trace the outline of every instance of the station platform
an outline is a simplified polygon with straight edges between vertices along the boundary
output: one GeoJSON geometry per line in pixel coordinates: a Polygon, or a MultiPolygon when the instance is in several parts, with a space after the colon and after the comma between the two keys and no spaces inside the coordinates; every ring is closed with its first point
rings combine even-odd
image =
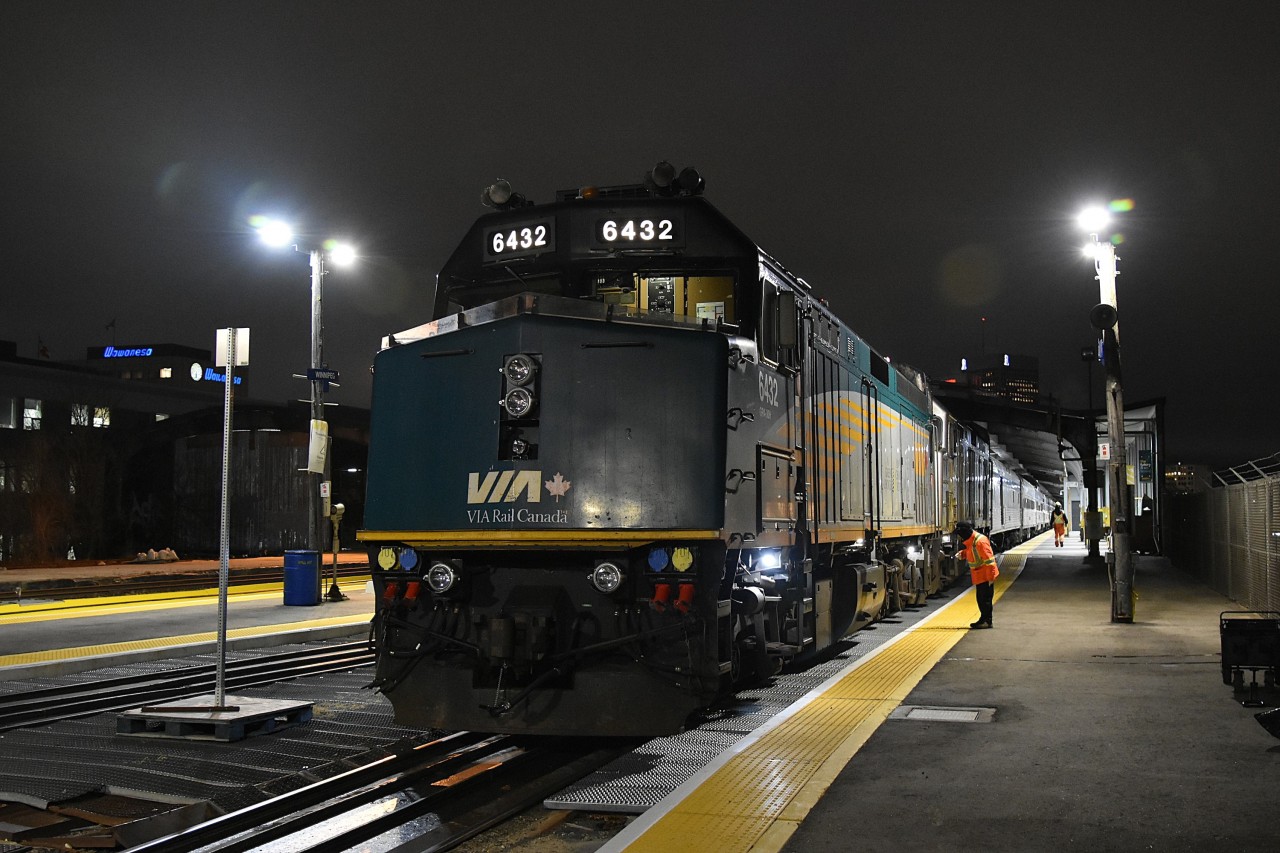
{"type": "Polygon", "coordinates": [[[1280,742],[1253,719],[1259,708],[1243,707],[1221,675],[1219,613],[1240,608],[1158,557],[1136,557],[1137,604],[1133,623],[1112,623],[1106,566],[1090,562],[1080,541],[1056,549],[1047,534],[1002,555],[993,630],[970,630],[978,612],[971,588],[830,679],[711,762],[602,846],[600,851],[734,851],[810,853],[829,851],[1265,851],[1280,849],[1276,804],[1280,785],[1280,742]]]}
{"type": "MultiPolygon", "coordinates": [[[[220,565],[218,560],[190,560],[165,563],[79,564],[0,570],[0,587],[24,589],[22,599],[0,603],[0,681],[56,676],[110,665],[202,654],[216,650],[218,633],[218,577],[220,565]],[[62,598],[59,591],[68,585],[92,583],[107,589],[112,582],[133,582],[148,576],[168,578],[195,574],[209,581],[204,589],[62,598]]],[[[338,586],[345,599],[306,606],[284,604],[283,582],[230,585],[226,617],[227,648],[263,647],[365,634],[375,605],[367,577],[339,577],[338,586]]],[[[283,568],[282,556],[231,560],[230,571],[258,568],[283,568]]],[[[331,586],[331,554],[321,569],[321,589],[326,595],[331,586]]],[[[339,555],[338,562],[345,566],[366,564],[363,552],[339,555]]]]}
{"type": "MultiPolygon", "coordinates": [[[[1275,798],[1280,790],[1280,742],[1253,719],[1258,709],[1243,707],[1221,676],[1220,613],[1242,609],[1158,557],[1137,556],[1135,622],[1112,624],[1106,568],[1087,560],[1082,542],[1057,549],[1045,535],[1001,555],[993,630],[969,630],[977,614],[972,589],[952,590],[892,628],[892,637],[821,675],[803,674],[812,681],[747,734],[733,735],[683,781],[675,781],[623,829],[596,849],[603,851],[750,851],[754,853],[848,851],[1280,850],[1275,798]]],[[[216,643],[217,598],[206,592],[58,601],[52,591],[0,607],[0,682],[59,675],[124,662],[205,653],[216,643]]],[[[348,600],[311,606],[284,605],[281,589],[233,589],[228,612],[228,644],[263,645],[364,634],[375,604],[362,579],[340,580],[348,600]]],[[[191,565],[95,567],[107,577],[154,570],[217,573],[217,561],[192,561],[191,565]]],[[[853,635],[861,645],[890,625],[853,635]]],[[[18,572],[0,572],[0,582],[23,581],[18,572]]],[[[88,565],[69,568],[83,576],[96,570],[88,565]]]]}

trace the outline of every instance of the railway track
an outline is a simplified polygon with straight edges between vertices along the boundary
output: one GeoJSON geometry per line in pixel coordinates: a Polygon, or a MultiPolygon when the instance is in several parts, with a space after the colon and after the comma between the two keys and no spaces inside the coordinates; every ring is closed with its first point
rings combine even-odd
{"type": "Polygon", "coordinates": [[[237,853],[257,848],[289,850],[293,853],[330,853],[358,849],[421,853],[448,850],[526,809],[636,745],[527,737],[499,736],[460,732],[408,749],[327,779],[155,840],[131,847],[131,853],[237,853]]]}
{"type": "MultiPolygon", "coordinates": [[[[102,679],[89,683],[58,686],[0,696],[0,731],[43,725],[66,719],[125,709],[208,693],[216,687],[216,664],[200,664],[161,672],[102,679]]],[[[352,642],[311,649],[268,655],[226,663],[225,688],[238,690],[317,674],[373,665],[374,656],[365,642],[352,642]]]]}

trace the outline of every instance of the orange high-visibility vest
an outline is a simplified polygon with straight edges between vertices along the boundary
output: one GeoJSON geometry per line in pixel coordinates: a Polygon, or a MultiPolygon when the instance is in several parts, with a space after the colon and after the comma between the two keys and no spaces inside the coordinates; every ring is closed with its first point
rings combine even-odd
{"type": "Polygon", "coordinates": [[[971,571],[971,579],[974,584],[993,581],[998,576],[999,572],[991,543],[988,537],[974,531],[973,535],[963,543],[965,557],[971,571]]]}

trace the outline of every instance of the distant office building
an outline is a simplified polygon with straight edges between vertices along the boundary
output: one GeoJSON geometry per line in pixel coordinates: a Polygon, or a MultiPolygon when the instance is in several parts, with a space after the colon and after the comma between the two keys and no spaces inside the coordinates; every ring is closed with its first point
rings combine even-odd
{"type": "MultiPolygon", "coordinates": [[[[87,350],[84,366],[98,374],[133,381],[140,381],[175,387],[198,388],[202,391],[213,391],[220,395],[224,392],[225,370],[215,366],[211,351],[174,344],[158,344],[92,347],[87,350]]],[[[248,395],[250,367],[238,367],[233,376],[233,382],[239,395],[248,395]]]]}
{"type": "MultiPolygon", "coordinates": [[[[66,361],[20,357],[15,343],[0,340],[0,428],[18,428],[29,431],[65,425],[101,428],[114,427],[134,428],[175,415],[219,404],[225,393],[225,373],[213,366],[212,351],[170,344],[153,344],[123,347],[112,346],[88,348],[85,360],[66,361]]],[[[247,396],[247,371],[243,368],[234,375],[237,397],[247,396]]]]}
{"type": "Polygon", "coordinates": [[[1165,488],[1171,494],[1190,494],[1205,490],[1209,485],[1211,478],[1211,472],[1208,466],[1179,463],[1174,463],[1165,469],[1165,488]]]}
{"type": "MultiPolygon", "coordinates": [[[[213,365],[211,351],[166,343],[88,348],[85,360],[67,361],[21,357],[14,342],[0,341],[0,562],[123,557],[152,548],[173,547],[185,556],[218,554],[225,373],[213,365]]],[[[310,409],[304,404],[275,405],[247,401],[247,371],[239,367],[233,376],[236,404],[232,453],[231,544],[233,555],[272,553],[306,547],[306,496],[315,479],[305,473],[310,409]]],[[[334,406],[325,412],[331,428],[334,500],[346,504],[345,530],[355,530],[362,518],[364,465],[367,455],[368,411],[334,406]]]]}
{"type": "Polygon", "coordinates": [[[1040,395],[1038,359],[1032,356],[1000,354],[961,359],[961,384],[966,385],[977,395],[994,397],[1016,403],[1031,404],[1038,402],[1040,395]]]}

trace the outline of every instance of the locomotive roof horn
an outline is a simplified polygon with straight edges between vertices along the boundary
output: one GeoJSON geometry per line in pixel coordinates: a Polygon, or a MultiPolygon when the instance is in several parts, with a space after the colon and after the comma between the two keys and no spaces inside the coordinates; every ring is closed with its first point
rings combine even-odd
{"type": "Polygon", "coordinates": [[[533,205],[521,194],[514,192],[510,183],[504,179],[499,179],[482,191],[482,204],[500,211],[514,209],[533,205]]]}
{"type": "Polygon", "coordinates": [[[644,186],[655,195],[667,197],[677,195],[697,195],[702,193],[705,187],[705,181],[696,168],[689,166],[677,173],[674,166],[665,160],[656,164],[645,176],[644,186]]]}

